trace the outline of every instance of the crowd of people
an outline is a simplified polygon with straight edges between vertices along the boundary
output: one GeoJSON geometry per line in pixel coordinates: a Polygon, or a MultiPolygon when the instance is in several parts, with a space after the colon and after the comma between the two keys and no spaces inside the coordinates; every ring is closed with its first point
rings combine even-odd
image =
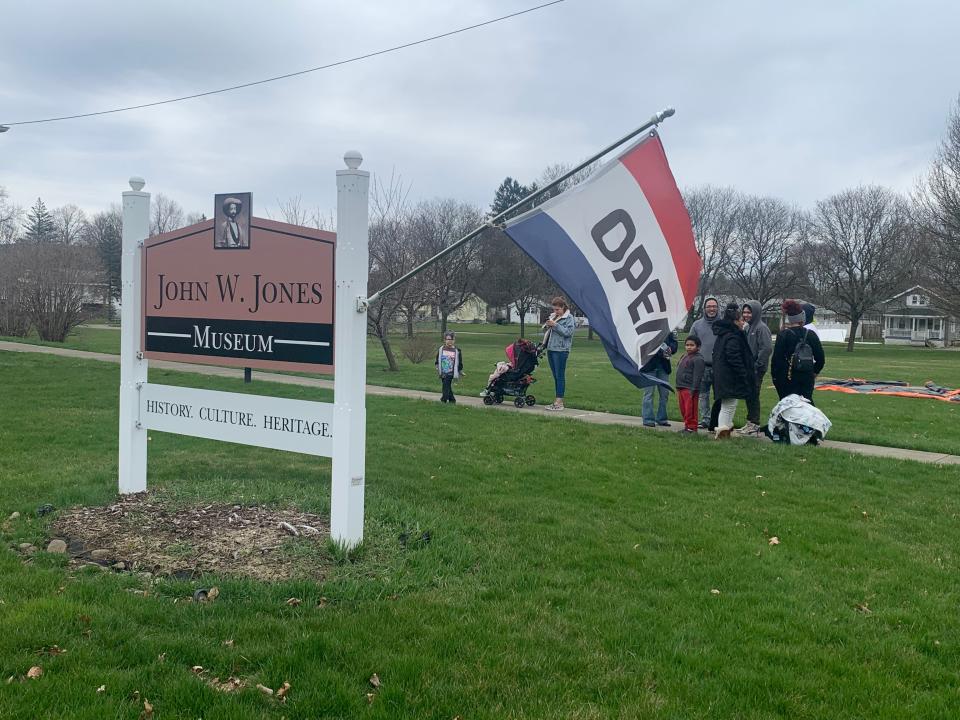
{"type": "MultiPolygon", "coordinates": [[[[703,315],[693,324],[684,344],[684,352],[677,365],[675,383],[685,433],[694,434],[701,430],[713,431],[718,439],[730,438],[732,434],[749,435],[762,433],[760,394],[768,369],[779,399],[798,394],[813,404],[814,381],[825,365],[824,351],[813,323],[816,307],[790,298],[781,304],[782,320],[775,341],[762,315],[760,302],[727,303],[722,312],[717,297],[707,297],[703,306],[703,315]],[[734,431],[734,417],[740,400],[746,403],[747,419],[743,426],[734,431]]],[[[544,324],[544,344],[555,387],[555,400],[544,409],[551,411],[564,410],[565,374],[576,325],[567,301],[558,295],[551,302],[553,312],[544,324]]],[[[644,388],[642,404],[643,425],[650,427],[668,426],[669,379],[672,372],[672,358],[678,351],[678,337],[671,331],[655,355],[640,370],[663,382],[644,388]]],[[[456,402],[451,384],[463,374],[462,355],[454,343],[454,333],[446,334],[435,363],[442,383],[442,402],[456,402]]]]}

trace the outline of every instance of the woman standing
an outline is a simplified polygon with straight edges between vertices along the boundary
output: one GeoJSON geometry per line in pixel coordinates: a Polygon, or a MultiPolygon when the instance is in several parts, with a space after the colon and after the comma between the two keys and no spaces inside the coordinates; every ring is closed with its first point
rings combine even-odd
{"type": "Polygon", "coordinates": [[[786,300],[782,305],[784,324],[777,336],[772,356],[771,369],[771,376],[780,399],[792,394],[800,395],[806,398],[813,404],[812,398],[816,376],[821,372],[825,364],[825,357],[822,345],[816,332],[803,327],[807,320],[803,306],[796,300],[786,300]]]}
{"type": "Polygon", "coordinates": [[[565,298],[558,296],[551,301],[553,312],[544,325],[547,331],[545,340],[547,349],[548,362],[555,381],[555,400],[553,404],[546,406],[546,410],[564,410],[565,380],[565,372],[567,361],[572,344],[575,327],[575,322],[565,298]]]}
{"type": "Polygon", "coordinates": [[[728,303],[722,317],[713,323],[713,331],[716,336],[713,353],[713,380],[716,402],[718,406],[715,438],[720,439],[729,439],[733,427],[733,421],[738,399],[749,399],[755,391],[755,361],[746,337],[742,329],[743,324],[738,304],[728,303]]]}

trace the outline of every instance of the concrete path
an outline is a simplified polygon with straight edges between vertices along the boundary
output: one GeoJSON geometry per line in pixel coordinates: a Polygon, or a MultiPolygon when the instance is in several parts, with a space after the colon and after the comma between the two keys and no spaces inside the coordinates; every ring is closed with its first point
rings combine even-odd
{"type": "MultiPolygon", "coordinates": [[[[548,412],[542,405],[519,409],[505,401],[502,405],[488,406],[490,410],[517,412],[578,420],[595,424],[637,427],[647,431],[680,432],[682,423],[672,422],[669,427],[645,428],[640,417],[569,408],[561,412],[548,412]]],[[[940,465],[960,465],[960,456],[940,453],[827,440],[821,446],[856,454],[907,460],[940,465]]],[[[114,363],[119,363],[119,355],[4,341],[0,341],[0,351],[50,354],[65,357],[114,363]]],[[[152,360],[149,367],[154,368],[232,378],[242,377],[242,369],[152,360]]],[[[254,371],[254,379],[258,380],[298,386],[333,389],[333,381],[318,378],[254,371]]],[[[367,395],[422,400],[436,402],[440,393],[372,385],[366,385],[367,395]]],[[[482,407],[482,398],[459,396],[458,403],[468,406],[482,407]]]]}

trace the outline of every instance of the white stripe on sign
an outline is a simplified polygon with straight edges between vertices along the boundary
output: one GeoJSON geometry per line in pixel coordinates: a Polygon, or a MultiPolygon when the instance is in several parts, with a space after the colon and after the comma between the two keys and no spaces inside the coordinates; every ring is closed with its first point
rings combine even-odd
{"type": "Polygon", "coordinates": [[[276,344],[280,344],[301,345],[312,346],[329,347],[331,342],[315,341],[286,340],[280,339],[275,339],[272,341],[276,344]]]}
{"type": "Polygon", "coordinates": [[[192,336],[189,334],[175,333],[153,332],[147,332],[147,335],[161,337],[172,337],[185,338],[189,338],[192,336]]]}
{"type": "Polygon", "coordinates": [[[333,404],[327,403],[145,383],[139,390],[138,422],[147,429],[314,455],[333,457],[333,404]]]}

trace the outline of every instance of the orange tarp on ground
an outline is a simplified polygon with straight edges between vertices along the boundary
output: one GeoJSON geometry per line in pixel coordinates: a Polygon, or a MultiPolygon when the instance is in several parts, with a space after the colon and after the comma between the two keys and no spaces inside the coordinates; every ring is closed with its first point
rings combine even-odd
{"type": "Polygon", "coordinates": [[[952,389],[939,386],[930,381],[921,386],[910,386],[900,381],[875,381],[852,378],[845,380],[825,380],[818,382],[816,389],[851,394],[860,394],[933,399],[949,402],[960,402],[960,389],[952,389]]]}

